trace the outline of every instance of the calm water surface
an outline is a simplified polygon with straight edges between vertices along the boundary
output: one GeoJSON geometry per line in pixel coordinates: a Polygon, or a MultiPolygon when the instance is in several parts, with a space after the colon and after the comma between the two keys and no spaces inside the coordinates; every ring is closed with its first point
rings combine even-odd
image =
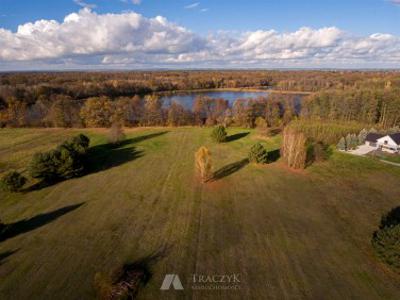
{"type": "Polygon", "coordinates": [[[268,96],[268,92],[257,92],[235,91],[209,91],[207,92],[194,92],[182,93],[170,95],[165,95],[161,97],[165,106],[169,106],[174,101],[184,106],[185,108],[190,109],[192,108],[194,101],[197,96],[205,96],[213,98],[222,98],[229,101],[229,104],[232,105],[237,99],[244,98],[256,98],[260,96],[268,96]]]}

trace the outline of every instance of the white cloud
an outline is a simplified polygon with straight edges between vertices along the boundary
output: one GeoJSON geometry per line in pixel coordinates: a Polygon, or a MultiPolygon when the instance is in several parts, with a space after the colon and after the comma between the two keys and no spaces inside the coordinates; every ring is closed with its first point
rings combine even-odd
{"type": "Polygon", "coordinates": [[[400,67],[400,37],[388,34],[378,33],[362,37],[355,36],[334,27],[315,29],[305,27],[293,32],[278,32],[274,30],[260,30],[248,32],[218,32],[205,37],[200,36],[183,27],[170,22],[163,17],[147,18],[133,12],[114,14],[97,14],[86,7],[78,12],[66,16],[62,22],[51,20],[41,20],[20,25],[16,32],[0,28],[0,69],[27,68],[72,68],[128,68],[161,67],[191,68],[204,67],[349,67],[400,67]]]}
{"type": "Polygon", "coordinates": [[[96,5],[94,4],[87,3],[82,0],[73,0],[74,3],[82,7],[91,9],[96,8],[96,5]]]}
{"type": "Polygon", "coordinates": [[[206,8],[202,8],[201,10],[200,8],[200,12],[206,12],[210,9],[206,8]]]}
{"type": "Polygon", "coordinates": [[[121,2],[128,3],[129,2],[136,5],[140,5],[142,1],[143,0],[129,0],[131,1],[127,0],[121,0],[121,2]]]}
{"type": "Polygon", "coordinates": [[[189,5],[187,5],[183,8],[188,9],[193,9],[199,6],[201,4],[198,2],[196,2],[189,5]]]}

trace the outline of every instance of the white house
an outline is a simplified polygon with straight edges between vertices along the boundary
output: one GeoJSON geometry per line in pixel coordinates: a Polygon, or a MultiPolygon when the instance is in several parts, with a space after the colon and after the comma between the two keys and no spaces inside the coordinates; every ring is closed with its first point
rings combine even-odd
{"type": "Polygon", "coordinates": [[[368,145],[386,152],[392,153],[396,153],[400,152],[400,132],[393,134],[385,135],[373,133],[370,133],[367,135],[365,143],[368,145]]]}

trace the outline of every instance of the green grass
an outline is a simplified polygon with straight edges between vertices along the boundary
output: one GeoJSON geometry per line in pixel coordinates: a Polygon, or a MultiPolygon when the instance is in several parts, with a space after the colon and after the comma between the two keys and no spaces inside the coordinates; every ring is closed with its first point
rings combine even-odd
{"type": "Polygon", "coordinates": [[[382,157],[380,158],[382,159],[390,162],[399,163],[400,165],[400,155],[396,154],[398,155],[386,155],[382,157]]]}
{"type": "MultiPolygon", "coordinates": [[[[214,144],[209,137],[211,129],[195,128],[158,128],[127,131],[128,142],[118,148],[105,147],[105,130],[64,130],[0,129],[0,167],[3,172],[11,168],[23,171],[34,152],[49,149],[73,134],[84,131],[92,140],[92,173],[39,190],[17,194],[0,192],[0,216],[7,224],[27,219],[19,224],[20,232],[0,243],[0,299],[94,299],[93,279],[96,272],[109,272],[125,262],[139,260],[157,253],[162,249],[167,249],[150,263],[151,279],[139,293],[139,299],[341,299],[400,299],[399,277],[376,258],[370,243],[372,233],[377,227],[382,214],[399,204],[400,186],[400,169],[368,158],[358,157],[335,152],[328,162],[312,166],[305,171],[295,172],[284,167],[279,161],[265,166],[246,165],[207,185],[199,185],[194,168],[194,152],[203,144],[212,151],[215,171],[245,159],[251,146],[259,140],[256,131],[244,129],[228,129],[229,135],[247,132],[251,133],[228,143],[214,144]],[[227,274],[240,273],[240,291],[195,291],[188,287],[192,274],[227,274]],[[160,291],[161,284],[166,273],[178,274],[185,287],[184,291],[160,291]]],[[[280,143],[280,136],[260,141],[269,151],[276,150],[280,143]]]]}

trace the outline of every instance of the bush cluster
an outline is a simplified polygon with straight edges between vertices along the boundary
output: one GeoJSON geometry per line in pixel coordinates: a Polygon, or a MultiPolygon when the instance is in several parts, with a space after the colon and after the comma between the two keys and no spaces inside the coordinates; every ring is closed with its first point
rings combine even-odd
{"type": "Polygon", "coordinates": [[[84,159],[90,142],[89,138],[82,134],[80,134],[66,141],[53,150],[47,152],[37,153],[34,156],[29,167],[29,170],[32,177],[48,182],[75,177],[81,175],[84,170],[84,159]]]}
{"type": "Polygon", "coordinates": [[[4,190],[12,192],[16,192],[20,190],[23,187],[26,182],[26,178],[19,173],[20,172],[13,171],[9,172],[3,176],[0,182],[1,188],[4,190]]]}
{"type": "Polygon", "coordinates": [[[400,207],[398,207],[393,209],[382,217],[380,225],[378,230],[373,234],[372,241],[372,245],[377,255],[380,259],[391,267],[400,272],[400,207]]]}

